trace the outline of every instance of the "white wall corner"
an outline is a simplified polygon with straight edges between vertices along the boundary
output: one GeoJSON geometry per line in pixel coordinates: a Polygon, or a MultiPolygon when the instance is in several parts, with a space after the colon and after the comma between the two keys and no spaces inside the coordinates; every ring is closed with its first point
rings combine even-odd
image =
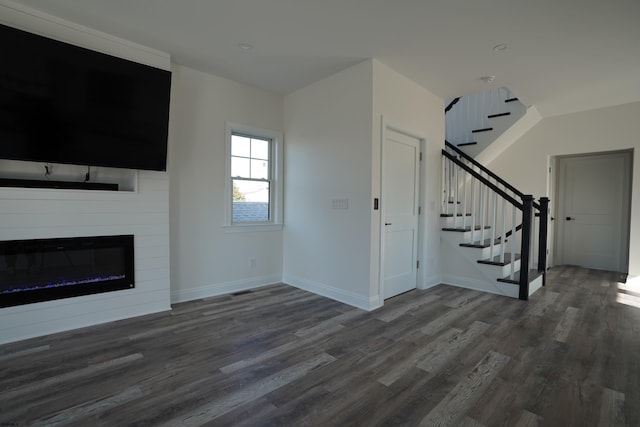
{"type": "Polygon", "coordinates": [[[542,117],[535,106],[530,106],[524,115],[492,143],[476,156],[475,160],[484,165],[488,165],[501,154],[512,145],[542,119],[542,117]]]}
{"type": "Polygon", "coordinates": [[[433,276],[426,277],[423,282],[418,285],[418,289],[422,290],[426,290],[436,286],[442,283],[442,277],[439,275],[431,275],[433,276]]]}
{"type": "Polygon", "coordinates": [[[308,291],[321,296],[329,298],[348,305],[368,311],[372,311],[382,306],[380,297],[378,295],[367,297],[337,288],[333,286],[304,279],[290,275],[283,276],[283,282],[288,285],[296,287],[300,289],[308,291]]]}
{"type": "Polygon", "coordinates": [[[282,282],[282,276],[271,275],[241,280],[227,282],[207,285],[196,288],[173,291],[171,294],[171,304],[228,294],[271,285],[277,284],[282,282]]]}

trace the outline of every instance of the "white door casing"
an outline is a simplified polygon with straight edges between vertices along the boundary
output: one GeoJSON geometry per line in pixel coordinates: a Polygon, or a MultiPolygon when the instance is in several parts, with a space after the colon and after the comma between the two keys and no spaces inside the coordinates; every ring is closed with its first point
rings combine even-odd
{"type": "Polygon", "coordinates": [[[421,139],[385,125],[383,130],[381,216],[382,220],[381,257],[381,270],[382,286],[381,295],[385,299],[416,288],[417,281],[419,196],[420,172],[420,153],[421,139]]]}
{"type": "Polygon", "coordinates": [[[558,158],[558,183],[557,201],[558,215],[556,219],[557,233],[557,264],[567,264],[596,269],[623,272],[627,272],[628,264],[630,213],[631,158],[631,152],[602,153],[558,158]]]}

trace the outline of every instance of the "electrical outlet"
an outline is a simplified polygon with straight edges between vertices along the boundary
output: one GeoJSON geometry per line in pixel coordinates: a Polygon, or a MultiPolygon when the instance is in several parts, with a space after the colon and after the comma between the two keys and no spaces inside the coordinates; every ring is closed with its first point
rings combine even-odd
{"type": "Polygon", "coordinates": [[[338,198],[332,200],[332,209],[348,209],[349,207],[349,199],[347,198],[338,198]]]}

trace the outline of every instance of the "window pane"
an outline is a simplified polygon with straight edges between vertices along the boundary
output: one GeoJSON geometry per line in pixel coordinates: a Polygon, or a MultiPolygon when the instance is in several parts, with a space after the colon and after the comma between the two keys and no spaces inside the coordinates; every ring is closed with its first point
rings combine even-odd
{"type": "Polygon", "coordinates": [[[233,193],[232,214],[233,222],[264,222],[269,221],[269,182],[261,182],[238,180],[233,179],[233,193]]]}
{"type": "Polygon", "coordinates": [[[269,140],[255,139],[252,140],[251,155],[252,158],[257,159],[269,160],[269,140]]]}
{"type": "Polygon", "coordinates": [[[250,138],[245,137],[236,135],[232,135],[231,144],[231,155],[233,156],[250,157],[251,151],[251,142],[250,138]]]}
{"type": "Polygon", "coordinates": [[[231,157],[231,177],[243,177],[250,178],[250,171],[251,163],[249,158],[231,157]]]}
{"type": "Polygon", "coordinates": [[[268,161],[262,160],[257,160],[251,159],[251,178],[258,179],[269,179],[269,168],[268,161]]]}
{"type": "Polygon", "coordinates": [[[263,182],[249,181],[238,179],[234,179],[233,184],[244,197],[243,201],[254,202],[269,202],[269,182],[263,182]]]}

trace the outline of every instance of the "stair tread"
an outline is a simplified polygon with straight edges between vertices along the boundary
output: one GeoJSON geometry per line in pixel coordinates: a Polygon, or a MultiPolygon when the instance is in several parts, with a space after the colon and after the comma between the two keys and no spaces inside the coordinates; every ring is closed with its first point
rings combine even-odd
{"type": "MultiPolygon", "coordinates": [[[[516,284],[519,284],[520,275],[520,271],[518,271],[514,273],[514,278],[510,280],[509,276],[503,278],[496,279],[500,282],[516,284]]],[[[530,269],[529,272],[529,283],[530,283],[539,277],[543,275],[544,272],[540,271],[540,272],[536,269],[530,269]]]]}
{"type": "MultiPolygon", "coordinates": [[[[464,227],[448,227],[442,228],[443,231],[462,232],[467,232],[471,231],[471,226],[468,226],[464,227]]],[[[483,230],[481,226],[478,225],[474,227],[474,230],[478,231],[483,230]]],[[[488,226],[484,226],[485,229],[489,229],[492,227],[488,226]]]]}
{"type": "Polygon", "coordinates": [[[472,130],[472,133],[476,133],[483,132],[491,131],[494,129],[491,127],[487,127],[489,128],[484,128],[472,130]]]}
{"type": "Polygon", "coordinates": [[[460,143],[456,145],[459,147],[474,145],[477,145],[477,142],[475,141],[472,142],[460,143]]]}
{"type": "MultiPolygon", "coordinates": [[[[491,259],[491,258],[476,261],[478,262],[478,263],[490,265],[503,266],[509,265],[511,262],[511,253],[505,253],[504,256],[504,262],[500,262],[500,255],[496,256],[491,259]]],[[[515,257],[514,257],[516,261],[520,259],[520,254],[515,254],[515,257]]]]}
{"type": "Polygon", "coordinates": [[[510,98],[505,100],[504,102],[506,103],[518,101],[518,98],[516,97],[512,98],[510,98]]]}
{"type": "Polygon", "coordinates": [[[495,118],[500,117],[507,116],[511,115],[511,112],[505,112],[503,113],[499,113],[486,116],[489,118],[495,118]]]}
{"type": "MultiPolygon", "coordinates": [[[[458,246],[464,247],[475,248],[486,248],[491,246],[491,239],[489,238],[490,239],[486,239],[483,241],[478,241],[471,243],[462,243],[458,246]]],[[[494,245],[499,245],[500,243],[497,239],[494,241],[494,245]]]]}

